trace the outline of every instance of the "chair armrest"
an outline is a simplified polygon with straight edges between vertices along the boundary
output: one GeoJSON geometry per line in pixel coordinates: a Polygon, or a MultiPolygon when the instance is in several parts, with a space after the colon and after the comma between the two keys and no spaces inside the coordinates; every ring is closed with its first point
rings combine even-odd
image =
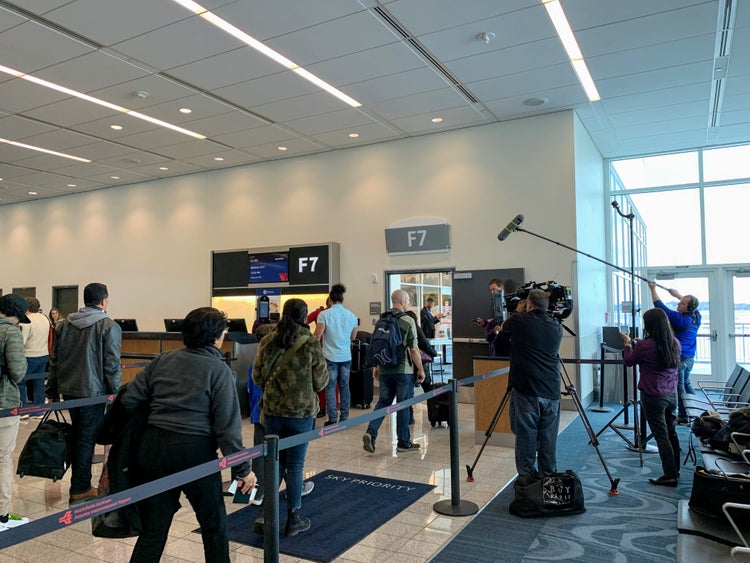
{"type": "Polygon", "coordinates": [[[730,555],[735,563],[746,563],[750,562],[750,548],[737,546],[730,549],[730,555]]]}
{"type": "Polygon", "coordinates": [[[722,510],[745,548],[749,547],[744,537],[736,523],[730,514],[730,509],[742,510],[746,511],[750,510],[750,505],[738,503],[731,502],[727,502],[722,505],[722,510]]]}

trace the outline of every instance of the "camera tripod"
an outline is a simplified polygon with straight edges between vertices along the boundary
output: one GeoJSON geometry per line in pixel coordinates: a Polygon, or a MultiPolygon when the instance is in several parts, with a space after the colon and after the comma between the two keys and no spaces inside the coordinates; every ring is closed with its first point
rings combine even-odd
{"type": "MultiPolygon", "coordinates": [[[[598,434],[595,434],[583,407],[575,387],[572,382],[563,362],[558,354],[558,359],[562,369],[561,376],[563,380],[565,391],[561,394],[569,396],[572,399],[576,409],[580,416],[589,437],[589,442],[594,448],[604,469],[610,484],[609,495],[619,495],[617,488],[620,482],[620,478],[613,479],[605,460],[599,449],[598,434]]],[[[485,434],[485,439],[472,465],[466,465],[467,475],[467,482],[474,482],[473,472],[486,446],[496,427],[502,413],[510,399],[511,391],[509,386],[504,394],[489,426],[485,434]]]]}

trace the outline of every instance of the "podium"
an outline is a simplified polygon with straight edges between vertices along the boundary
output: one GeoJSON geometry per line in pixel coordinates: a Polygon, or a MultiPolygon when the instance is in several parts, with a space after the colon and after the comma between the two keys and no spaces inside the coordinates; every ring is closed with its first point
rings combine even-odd
{"type": "MultiPolygon", "coordinates": [[[[486,432],[493,419],[508,386],[509,373],[505,373],[491,378],[479,381],[475,385],[475,444],[482,444],[486,438],[486,432]]],[[[492,446],[509,447],[515,447],[515,438],[510,428],[509,404],[501,414],[495,429],[487,443],[492,446]]],[[[473,375],[478,375],[509,367],[509,361],[491,357],[474,357],[473,362],[473,375]]]]}

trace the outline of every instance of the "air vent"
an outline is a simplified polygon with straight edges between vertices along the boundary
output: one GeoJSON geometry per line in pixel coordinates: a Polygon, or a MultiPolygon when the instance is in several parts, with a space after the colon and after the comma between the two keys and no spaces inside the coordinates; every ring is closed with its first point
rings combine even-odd
{"type": "Polygon", "coordinates": [[[472,104],[478,103],[478,99],[446,68],[405,28],[387,10],[380,6],[376,6],[373,10],[378,16],[383,21],[394,31],[404,39],[423,59],[428,64],[441,75],[455,88],[472,104]]]}

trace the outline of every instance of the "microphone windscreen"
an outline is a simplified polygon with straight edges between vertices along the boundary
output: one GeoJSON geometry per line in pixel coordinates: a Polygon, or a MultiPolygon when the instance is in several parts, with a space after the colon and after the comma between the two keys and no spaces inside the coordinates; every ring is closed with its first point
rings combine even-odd
{"type": "Polygon", "coordinates": [[[517,229],[524,220],[524,216],[522,214],[518,214],[498,235],[498,240],[503,241],[513,232],[517,229]]]}

